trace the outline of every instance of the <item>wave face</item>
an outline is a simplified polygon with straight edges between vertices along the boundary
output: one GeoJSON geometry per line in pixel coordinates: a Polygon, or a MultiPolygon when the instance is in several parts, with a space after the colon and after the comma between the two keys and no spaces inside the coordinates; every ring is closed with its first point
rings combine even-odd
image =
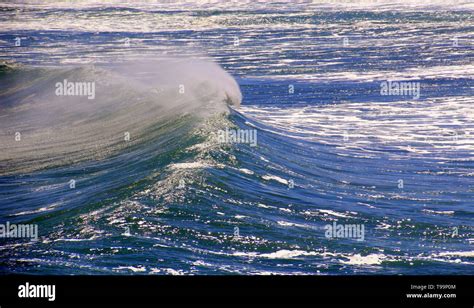
{"type": "Polygon", "coordinates": [[[0,223],[38,224],[39,240],[0,239],[0,273],[59,274],[300,274],[336,275],[343,274],[473,274],[474,263],[473,240],[474,114],[472,110],[474,49],[467,42],[473,36],[472,4],[460,1],[455,7],[441,3],[417,3],[302,4],[266,6],[256,2],[237,7],[221,2],[210,12],[205,4],[171,5],[135,4],[131,7],[82,1],[67,8],[60,4],[30,5],[2,4],[0,40],[11,43],[19,36],[23,45],[3,48],[2,58],[16,63],[0,66],[0,223]],[[388,81],[420,82],[419,95],[381,95],[381,83],[388,81]],[[58,82],[93,82],[94,97],[57,95],[58,82]],[[327,236],[327,225],[364,226],[363,238],[327,236]],[[222,142],[222,135],[231,132],[257,132],[253,142],[222,142]]]}
{"type": "MultiPolygon", "coordinates": [[[[202,119],[215,113],[227,111],[225,102],[239,106],[241,98],[240,91],[235,81],[216,64],[198,60],[169,59],[126,63],[104,69],[93,66],[61,69],[47,68],[13,68],[6,65],[2,88],[3,96],[1,129],[4,133],[0,138],[0,143],[4,149],[0,156],[0,161],[4,162],[0,174],[9,174],[13,172],[26,172],[108,156],[130,145],[142,143],[155,138],[171,137],[174,132],[159,127],[169,122],[187,116],[202,119]],[[16,133],[18,138],[12,138],[16,133]]],[[[177,121],[174,126],[165,127],[175,129],[179,128],[177,121]]]]}

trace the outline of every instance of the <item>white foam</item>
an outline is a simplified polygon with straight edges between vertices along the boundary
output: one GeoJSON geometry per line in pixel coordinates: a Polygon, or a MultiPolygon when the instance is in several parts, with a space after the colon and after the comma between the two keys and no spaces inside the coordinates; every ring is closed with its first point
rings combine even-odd
{"type": "Polygon", "coordinates": [[[244,173],[249,175],[253,175],[254,173],[254,172],[248,169],[244,168],[242,168],[238,169],[238,170],[244,173]]]}
{"type": "Polygon", "coordinates": [[[282,178],[275,175],[271,175],[270,174],[262,176],[263,179],[268,181],[273,180],[285,185],[288,185],[288,181],[287,180],[282,178]]]}
{"type": "Polygon", "coordinates": [[[322,209],[318,210],[320,212],[325,214],[334,216],[344,218],[348,218],[352,217],[335,211],[329,210],[320,210],[322,209]]]}
{"type": "Polygon", "coordinates": [[[468,257],[474,257],[474,250],[472,251],[458,251],[442,252],[435,255],[437,256],[451,256],[468,257]]]}
{"type": "Polygon", "coordinates": [[[191,162],[189,163],[178,163],[172,164],[170,165],[170,169],[176,169],[174,170],[181,169],[198,169],[203,168],[211,166],[210,165],[204,162],[191,162]]]}
{"type": "Polygon", "coordinates": [[[319,255],[319,253],[315,252],[311,252],[299,250],[280,250],[272,253],[262,254],[258,255],[260,257],[272,259],[292,259],[297,257],[306,256],[312,256],[319,255]]]}
{"type": "Polygon", "coordinates": [[[141,266],[140,267],[128,266],[120,266],[115,268],[116,272],[117,271],[129,270],[133,272],[145,272],[146,270],[146,268],[141,266]]]}
{"type": "Polygon", "coordinates": [[[421,211],[432,214],[448,215],[452,215],[456,212],[454,211],[438,211],[426,209],[424,209],[421,211]]]}
{"type": "Polygon", "coordinates": [[[357,254],[350,256],[345,256],[350,260],[346,261],[339,261],[344,264],[355,265],[377,265],[382,263],[386,257],[385,255],[381,254],[370,254],[366,256],[363,256],[359,254],[357,254]]]}

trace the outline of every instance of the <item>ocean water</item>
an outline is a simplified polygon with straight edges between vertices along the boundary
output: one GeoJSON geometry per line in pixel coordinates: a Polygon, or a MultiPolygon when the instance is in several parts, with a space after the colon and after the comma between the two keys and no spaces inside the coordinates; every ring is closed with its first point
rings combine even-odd
{"type": "Polygon", "coordinates": [[[468,1],[447,1],[288,2],[174,2],[64,2],[0,3],[0,223],[38,225],[38,238],[0,238],[0,273],[55,274],[160,274],[186,275],[255,274],[342,275],[363,274],[474,274],[474,80],[474,6],[468,1]],[[93,82],[94,97],[57,95],[57,82],[93,82]],[[382,95],[384,81],[417,83],[420,89],[403,95],[382,95]],[[327,236],[327,225],[363,226],[363,236],[327,236]],[[257,138],[238,142],[222,142],[223,132],[245,132],[257,138]]]}

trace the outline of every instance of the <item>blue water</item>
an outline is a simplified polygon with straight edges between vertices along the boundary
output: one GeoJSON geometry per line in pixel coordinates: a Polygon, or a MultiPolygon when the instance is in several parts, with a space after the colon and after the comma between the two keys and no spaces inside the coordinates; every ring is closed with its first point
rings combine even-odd
{"type": "Polygon", "coordinates": [[[59,274],[296,274],[340,275],[347,274],[474,274],[474,141],[473,82],[474,62],[472,6],[467,1],[448,6],[442,3],[410,5],[403,1],[395,4],[299,4],[270,6],[260,3],[199,5],[169,4],[95,5],[83,1],[75,4],[0,4],[0,177],[0,223],[38,224],[39,240],[0,238],[0,273],[59,274]],[[56,81],[95,81],[96,98],[54,96],[56,81]],[[364,240],[326,237],[325,226],[332,223],[364,225],[364,240]],[[380,95],[381,83],[388,80],[420,82],[420,95],[380,95]],[[256,147],[248,143],[220,144],[215,136],[225,129],[257,130],[256,147]],[[15,141],[15,132],[21,132],[21,140],[15,141]],[[130,133],[130,141],[124,141],[124,133],[130,133]],[[186,92],[177,92],[182,83],[186,92]]]}

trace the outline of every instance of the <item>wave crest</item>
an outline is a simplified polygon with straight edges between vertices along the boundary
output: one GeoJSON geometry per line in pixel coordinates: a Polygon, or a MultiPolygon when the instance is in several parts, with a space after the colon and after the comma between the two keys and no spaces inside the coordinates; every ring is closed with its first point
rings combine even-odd
{"type": "Polygon", "coordinates": [[[228,105],[239,105],[242,98],[239,87],[235,80],[218,65],[208,60],[170,58],[157,60],[145,60],[101,67],[90,66],[67,68],[38,68],[7,66],[0,76],[0,95],[2,103],[0,107],[0,145],[3,149],[0,155],[1,174],[30,171],[90,159],[98,159],[109,156],[118,150],[128,146],[165,136],[179,125],[183,128],[217,113],[228,112],[228,105]],[[96,93],[86,93],[87,89],[96,93]]]}

